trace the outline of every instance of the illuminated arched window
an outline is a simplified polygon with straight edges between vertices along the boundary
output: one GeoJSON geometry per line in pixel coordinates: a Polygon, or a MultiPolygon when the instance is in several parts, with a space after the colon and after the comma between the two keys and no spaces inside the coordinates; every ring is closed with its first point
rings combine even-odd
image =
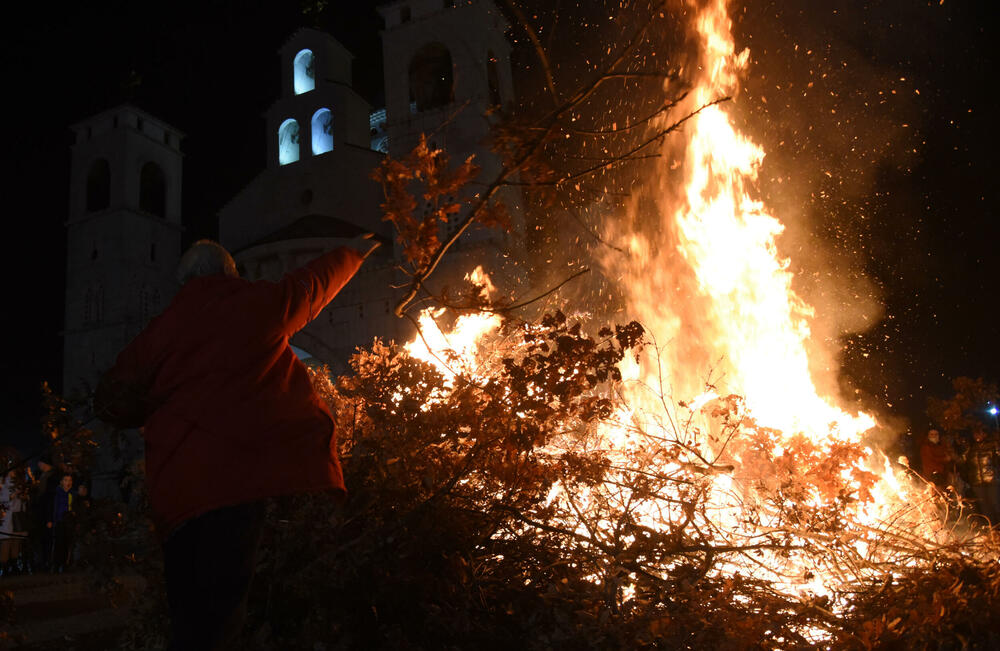
{"type": "Polygon", "coordinates": [[[107,159],[98,159],[92,163],[87,175],[86,198],[86,208],[88,212],[94,212],[108,208],[110,201],[110,167],[107,159]]]}
{"type": "Polygon", "coordinates": [[[447,48],[438,43],[431,43],[419,49],[409,64],[409,82],[411,101],[415,103],[418,112],[450,104],[454,99],[452,58],[447,48]]]}
{"type": "Polygon", "coordinates": [[[331,110],[326,108],[321,108],[314,113],[311,124],[312,152],[315,155],[325,153],[333,150],[334,146],[332,124],[333,118],[331,110]]]}
{"type": "Polygon", "coordinates": [[[280,165],[285,165],[299,160],[299,123],[294,119],[287,119],[281,124],[278,134],[278,156],[280,165]]]}
{"type": "Polygon", "coordinates": [[[294,77],[294,93],[298,95],[315,89],[315,71],[314,56],[312,51],[308,49],[303,49],[295,56],[293,65],[294,77]]]}
{"type": "Polygon", "coordinates": [[[166,211],[166,179],[162,170],[156,163],[148,162],[143,165],[140,175],[140,189],[139,206],[141,210],[159,217],[165,217],[166,211]]]}

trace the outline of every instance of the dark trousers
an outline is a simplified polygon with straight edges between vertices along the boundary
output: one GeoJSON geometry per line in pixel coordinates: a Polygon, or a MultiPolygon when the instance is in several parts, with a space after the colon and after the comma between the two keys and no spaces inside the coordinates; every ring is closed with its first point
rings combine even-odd
{"type": "Polygon", "coordinates": [[[61,571],[67,568],[71,561],[73,546],[73,524],[64,520],[53,524],[51,531],[51,544],[52,548],[51,563],[50,567],[54,571],[61,571]]]}
{"type": "Polygon", "coordinates": [[[53,534],[52,529],[47,527],[44,521],[34,525],[33,529],[29,531],[30,559],[34,571],[45,571],[49,568],[53,549],[53,534]]]}
{"type": "Polygon", "coordinates": [[[213,510],[187,521],[171,534],[164,543],[164,558],[167,595],[171,618],[171,636],[170,651],[194,651],[223,649],[240,633],[245,615],[247,598],[253,574],[264,521],[264,501],[213,510]]]}

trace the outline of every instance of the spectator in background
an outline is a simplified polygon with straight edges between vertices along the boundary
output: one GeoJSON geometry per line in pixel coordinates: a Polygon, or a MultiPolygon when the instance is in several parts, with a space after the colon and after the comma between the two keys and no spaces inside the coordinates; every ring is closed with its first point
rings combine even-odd
{"type": "Polygon", "coordinates": [[[30,513],[28,525],[28,544],[30,548],[30,563],[33,571],[43,571],[48,569],[52,550],[52,532],[46,525],[50,518],[50,507],[58,479],[55,475],[55,471],[51,457],[46,455],[41,457],[37,463],[37,471],[34,475],[30,492],[28,509],[30,513]]]}
{"type": "Polygon", "coordinates": [[[919,451],[916,440],[911,431],[908,430],[900,436],[896,442],[896,446],[898,454],[897,463],[911,469],[917,464],[918,460],[917,455],[919,451]]]}
{"type": "Polygon", "coordinates": [[[980,426],[973,429],[973,441],[965,457],[965,472],[967,481],[970,485],[977,504],[977,512],[986,517],[993,523],[1000,521],[1000,444],[994,436],[987,436],[985,429],[980,426]]]}
{"type": "Polygon", "coordinates": [[[930,429],[927,434],[926,439],[922,445],[920,451],[922,472],[925,479],[932,482],[941,490],[946,490],[951,484],[951,472],[954,465],[954,455],[950,448],[941,440],[939,431],[935,429],[930,429]]]}
{"type": "Polygon", "coordinates": [[[81,513],[89,508],[91,504],[91,499],[89,495],[89,490],[87,484],[81,480],[76,490],[79,507],[75,510],[79,513],[81,513]]]}
{"type": "Polygon", "coordinates": [[[80,559],[80,551],[81,541],[85,540],[88,534],[92,532],[92,522],[90,517],[92,504],[88,486],[84,479],[79,478],[74,492],[73,507],[70,521],[72,548],[70,552],[70,564],[77,565],[80,559]]]}
{"type": "Polygon", "coordinates": [[[946,433],[942,442],[951,454],[952,460],[949,466],[949,484],[957,496],[967,499],[972,499],[969,485],[961,466],[971,445],[971,436],[967,430],[954,433],[946,433]]]}
{"type": "MultiPolygon", "coordinates": [[[[24,510],[25,502],[22,491],[24,487],[22,483],[16,481],[16,470],[10,470],[0,482],[0,574],[5,574],[21,555],[26,533],[25,514],[24,510]]],[[[4,468],[17,461],[17,456],[12,454],[0,457],[0,463],[4,464],[4,468]]]]}
{"type": "Polygon", "coordinates": [[[74,507],[73,476],[67,472],[62,474],[59,486],[55,490],[52,497],[50,515],[45,527],[51,531],[52,545],[51,568],[57,572],[62,572],[68,567],[71,556],[73,542],[72,519],[70,515],[74,507]]]}

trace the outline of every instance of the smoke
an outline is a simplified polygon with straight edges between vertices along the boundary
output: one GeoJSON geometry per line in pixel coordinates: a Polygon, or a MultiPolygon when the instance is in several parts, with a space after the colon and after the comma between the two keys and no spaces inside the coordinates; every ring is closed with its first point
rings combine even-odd
{"type": "MultiPolygon", "coordinates": [[[[907,172],[919,158],[922,125],[918,105],[920,87],[886,56],[906,37],[886,31],[885,19],[857,1],[832,7],[793,1],[732,8],[738,52],[750,48],[749,64],[725,109],[766,153],[757,183],[750,190],[786,228],[777,240],[779,256],[789,259],[795,293],[816,310],[809,320],[809,366],[821,394],[842,399],[856,395],[840,373],[850,334],[869,331],[884,318],[882,280],[870,277],[869,268],[879,243],[872,240],[880,213],[885,174],[907,172]]],[[[642,170],[609,180],[607,187],[628,197],[624,201],[609,195],[550,222],[539,260],[547,274],[539,285],[548,286],[566,277],[572,270],[599,258],[603,272],[566,288],[561,295],[566,303],[618,317],[635,318],[626,307],[635,286],[622,286],[622,267],[649,264],[648,300],[676,306],[673,324],[663,336],[679,357],[670,363],[709,371],[718,361],[695,332],[701,308],[691,270],[678,255],[659,255],[643,260],[638,250],[645,248],[661,253],[675,248],[674,226],[661,219],[661,207],[677,199],[662,197],[681,188],[683,158],[667,140],[662,156],[678,155],[676,164],[649,164],[642,170]]],[[[536,14],[553,49],[557,79],[579,79],[600,62],[606,43],[617,43],[642,14],[640,3],[630,3],[626,11],[606,3],[583,18],[568,39],[570,5],[560,4],[557,17],[536,14]],[[570,47],[577,56],[560,55],[559,46],[570,47]]],[[[664,29],[642,55],[665,57],[683,74],[679,84],[697,74],[696,49],[686,26],[693,12],[679,3],[671,3],[675,29],[664,29]]],[[[628,104],[650,102],[650,98],[622,93],[604,106],[609,122],[637,110],[628,104]]],[[[920,246],[891,252],[902,268],[919,268],[920,246]]],[[[897,215],[900,232],[919,238],[913,214],[897,215]]],[[[851,354],[865,359],[871,351],[853,348],[851,354]]]]}
{"type": "MultiPolygon", "coordinates": [[[[738,33],[742,45],[751,49],[751,65],[734,113],[767,151],[760,178],[760,196],[787,227],[779,242],[781,252],[790,258],[796,275],[795,290],[817,310],[818,317],[811,322],[816,344],[810,358],[817,377],[836,375],[848,334],[868,331],[883,319],[883,284],[869,273],[871,259],[880,252],[893,256],[900,269],[919,269],[923,246],[910,246],[887,252],[878,241],[877,233],[885,231],[880,210],[886,173],[908,173],[920,158],[923,122],[919,109],[919,83],[903,72],[898,59],[905,50],[900,40],[915,36],[897,25],[909,22],[905,9],[876,7],[859,2],[829,4],[792,1],[750,4],[738,16],[738,33]]],[[[899,239],[911,242],[919,237],[919,204],[912,202],[909,210],[893,216],[899,239]]],[[[855,353],[867,359],[872,350],[855,353]]]]}

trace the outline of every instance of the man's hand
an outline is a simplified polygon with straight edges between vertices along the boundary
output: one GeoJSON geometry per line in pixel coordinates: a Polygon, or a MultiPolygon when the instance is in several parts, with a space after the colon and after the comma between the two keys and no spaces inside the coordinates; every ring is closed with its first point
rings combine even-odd
{"type": "Polygon", "coordinates": [[[374,238],[376,234],[368,232],[354,238],[349,245],[360,253],[364,260],[381,245],[380,241],[374,238]]]}

